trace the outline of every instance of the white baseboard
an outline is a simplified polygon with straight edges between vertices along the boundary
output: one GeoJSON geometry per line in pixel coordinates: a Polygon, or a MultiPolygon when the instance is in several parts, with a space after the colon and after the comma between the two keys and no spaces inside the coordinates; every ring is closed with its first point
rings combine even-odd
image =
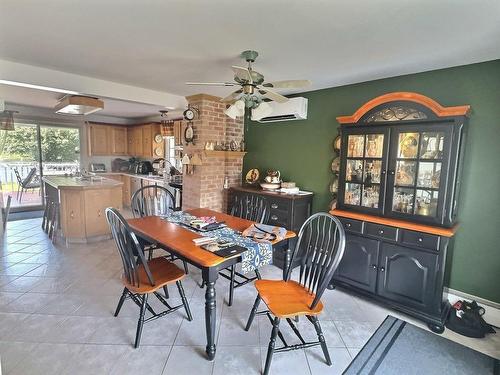
{"type": "Polygon", "coordinates": [[[495,302],[460,291],[444,287],[444,295],[452,305],[458,300],[464,299],[470,301],[474,300],[485,309],[485,313],[483,317],[486,322],[495,326],[500,327],[500,303],[495,302]]]}

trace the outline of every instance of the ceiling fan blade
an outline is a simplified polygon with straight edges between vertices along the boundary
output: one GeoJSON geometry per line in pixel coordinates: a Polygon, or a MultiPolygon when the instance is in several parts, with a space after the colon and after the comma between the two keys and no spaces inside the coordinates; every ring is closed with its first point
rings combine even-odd
{"type": "Polygon", "coordinates": [[[311,81],[307,80],[286,80],[284,81],[280,81],[264,83],[263,85],[264,87],[279,88],[302,88],[307,87],[311,85],[311,81]]]}
{"type": "Polygon", "coordinates": [[[283,103],[288,101],[289,99],[286,97],[280,94],[270,90],[267,88],[258,87],[259,91],[259,93],[263,95],[264,97],[272,100],[279,103],[283,103]]]}
{"type": "Polygon", "coordinates": [[[237,83],[227,82],[186,82],[186,85],[195,85],[214,86],[235,86],[239,85],[237,83]]]}
{"type": "Polygon", "coordinates": [[[231,102],[235,100],[242,92],[242,90],[240,89],[236,91],[235,91],[229,95],[222,99],[221,98],[221,102],[231,102]]]}
{"type": "Polygon", "coordinates": [[[236,76],[237,77],[241,80],[248,81],[246,82],[253,83],[253,80],[250,72],[247,68],[236,66],[232,66],[232,69],[236,76]]]}

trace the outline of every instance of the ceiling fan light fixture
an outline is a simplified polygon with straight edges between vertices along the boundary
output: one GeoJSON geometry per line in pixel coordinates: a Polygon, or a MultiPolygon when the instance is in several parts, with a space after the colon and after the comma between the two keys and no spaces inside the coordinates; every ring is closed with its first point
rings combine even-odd
{"type": "Polygon", "coordinates": [[[223,112],[226,114],[226,115],[234,120],[238,117],[240,117],[244,116],[245,112],[245,102],[242,100],[238,100],[223,112]]]}
{"type": "Polygon", "coordinates": [[[252,109],[252,120],[257,121],[272,114],[273,110],[271,106],[266,102],[263,101],[256,107],[252,109]]]}

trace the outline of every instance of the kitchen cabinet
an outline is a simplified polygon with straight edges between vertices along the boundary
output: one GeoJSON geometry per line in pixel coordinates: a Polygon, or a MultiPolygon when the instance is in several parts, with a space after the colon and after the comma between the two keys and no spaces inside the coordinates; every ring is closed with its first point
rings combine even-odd
{"type": "Polygon", "coordinates": [[[127,132],[127,127],[115,127],[110,127],[110,132],[111,154],[116,155],[127,155],[128,148],[127,141],[128,143],[127,132]]]}
{"type": "Polygon", "coordinates": [[[453,240],[457,227],[457,208],[469,106],[443,107],[430,98],[414,93],[388,93],[365,103],[351,116],[341,116],[336,119],[340,122],[341,147],[338,198],[337,208],[329,212],[341,219],[346,233],[346,245],[343,258],[332,279],[332,284],[344,287],[377,300],[427,322],[432,331],[442,332],[447,311],[443,293],[447,254],[452,251],[453,240]]]}
{"type": "Polygon", "coordinates": [[[131,201],[131,184],[130,177],[126,175],[122,175],[122,180],[123,184],[122,188],[123,206],[128,207],[130,207],[131,201]]]}
{"type": "Polygon", "coordinates": [[[143,154],[143,133],[141,127],[133,127],[131,133],[132,131],[132,137],[134,154],[131,155],[133,156],[142,156],[143,154]]]}
{"type": "Polygon", "coordinates": [[[110,155],[109,138],[109,127],[104,125],[89,124],[87,129],[88,129],[87,135],[88,139],[88,152],[89,156],[99,156],[110,155]]]}
{"type": "Polygon", "coordinates": [[[142,152],[141,156],[146,157],[152,157],[152,147],[153,149],[152,140],[152,125],[148,124],[150,125],[143,125],[140,127],[142,130],[142,152]]]}

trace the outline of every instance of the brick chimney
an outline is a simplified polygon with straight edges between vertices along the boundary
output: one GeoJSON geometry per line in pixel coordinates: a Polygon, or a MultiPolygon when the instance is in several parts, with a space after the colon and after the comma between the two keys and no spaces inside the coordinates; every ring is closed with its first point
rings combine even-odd
{"type": "Polygon", "coordinates": [[[206,141],[225,142],[236,141],[239,145],[243,138],[244,122],[242,118],[233,120],[224,114],[227,104],[221,102],[219,97],[203,94],[199,94],[186,97],[189,104],[196,107],[199,111],[199,118],[193,121],[194,137],[194,144],[184,145],[184,152],[191,156],[197,152],[202,159],[203,165],[196,166],[193,174],[184,174],[183,181],[183,197],[182,210],[199,207],[208,208],[222,212],[227,212],[229,205],[228,191],[223,188],[225,176],[229,181],[229,186],[236,186],[241,184],[242,175],[243,155],[238,153],[210,152],[204,151],[206,141]]]}

